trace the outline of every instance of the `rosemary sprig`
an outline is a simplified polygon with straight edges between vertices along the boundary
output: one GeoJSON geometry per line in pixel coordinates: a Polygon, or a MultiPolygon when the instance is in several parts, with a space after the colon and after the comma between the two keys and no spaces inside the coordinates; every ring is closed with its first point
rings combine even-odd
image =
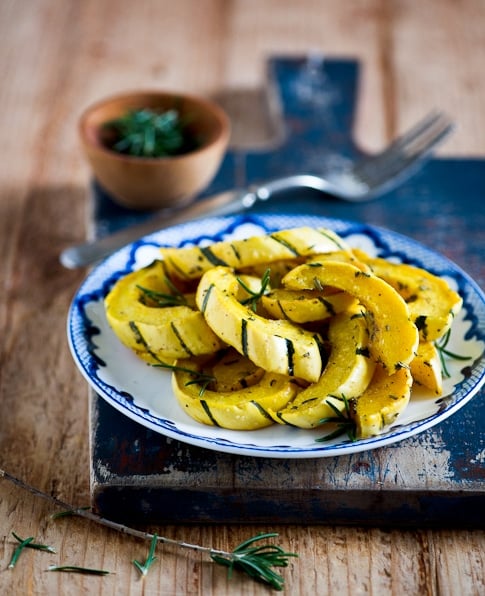
{"type": "Polygon", "coordinates": [[[80,566],[68,565],[61,565],[59,566],[53,565],[48,567],[48,571],[59,572],[73,572],[88,575],[107,575],[111,573],[110,571],[106,570],[92,568],[88,568],[80,566]]]}
{"type": "Polygon", "coordinates": [[[138,327],[133,321],[129,324],[135,333],[138,339],[143,345],[156,362],[157,363],[152,364],[153,367],[164,368],[173,371],[187,372],[192,376],[193,380],[187,383],[188,385],[193,384],[199,384],[201,387],[199,394],[201,397],[210,384],[215,381],[214,377],[203,372],[180,366],[167,363],[161,360],[149,347],[138,327]]]}
{"type": "Polygon", "coordinates": [[[269,585],[277,590],[282,590],[284,586],[284,578],[272,569],[274,567],[287,567],[289,562],[289,557],[298,557],[296,553],[287,552],[277,545],[271,544],[266,544],[254,546],[255,543],[264,539],[273,538],[279,535],[275,533],[262,533],[251,538],[241,543],[230,553],[223,555],[215,552],[211,553],[211,558],[217,563],[228,567],[228,574],[230,578],[234,569],[241,570],[257,581],[264,583],[269,585]]]}
{"type": "Polygon", "coordinates": [[[206,373],[189,368],[176,365],[169,364],[157,359],[159,361],[151,366],[155,367],[164,368],[174,371],[187,372],[192,378],[192,380],[187,382],[186,385],[198,384],[200,387],[199,396],[202,396],[210,384],[215,381],[215,377],[206,373]]]}
{"type": "Polygon", "coordinates": [[[33,538],[31,539],[23,539],[18,536],[14,531],[12,534],[16,540],[20,543],[24,543],[24,542],[28,541],[25,546],[32,549],[44,551],[56,554],[56,550],[52,546],[43,544],[37,543],[32,542],[33,538]]]}
{"type": "Polygon", "coordinates": [[[34,540],[34,537],[30,537],[21,541],[19,545],[16,548],[13,554],[9,564],[8,567],[10,569],[14,568],[20,556],[24,549],[25,548],[34,540]]]}
{"type": "Polygon", "coordinates": [[[261,284],[260,289],[256,292],[249,287],[240,277],[237,277],[237,281],[241,286],[250,296],[241,302],[244,306],[248,304],[255,313],[257,309],[257,304],[259,300],[267,291],[269,286],[270,280],[270,275],[271,271],[268,267],[265,271],[261,279],[261,284]]]}
{"type": "Polygon", "coordinates": [[[464,356],[454,353],[447,349],[448,344],[451,336],[451,328],[445,333],[446,334],[434,343],[438,351],[440,359],[443,375],[450,378],[450,374],[446,362],[446,357],[452,358],[452,359],[464,361],[470,359],[470,356],[464,356]]]}
{"type": "MultiPolygon", "coordinates": [[[[207,554],[214,562],[229,567],[230,573],[234,569],[240,570],[255,580],[261,581],[281,591],[284,581],[281,575],[273,571],[271,567],[287,567],[290,557],[297,557],[297,553],[287,553],[280,547],[276,545],[261,545],[257,547],[252,546],[257,540],[279,536],[274,533],[260,534],[240,544],[231,552],[194,544],[188,543],[141,531],[102,517],[84,508],[75,508],[51,495],[33,487],[0,468],[0,478],[4,478],[19,487],[73,514],[103,526],[140,539],[153,541],[155,535],[158,542],[207,554]]],[[[62,566],[63,568],[51,569],[58,571],[74,571],[81,572],[86,568],[71,566],[62,566]]],[[[102,570],[94,570],[95,572],[104,574],[109,573],[102,570]]]]}
{"type": "MultiPolygon", "coordinates": [[[[313,280],[315,289],[319,291],[323,291],[324,289],[324,287],[321,281],[316,277],[315,276],[313,280]]],[[[316,263],[314,264],[310,264],[310,266],[317,266],[320,264],[316,263]]]]}
{"type": "Polygon", "coordinates": [[[330,408],[334,411],[336,415],[323,418],[319,421],[320,424],[331,423],[336,423],[337,427],[334,431],[316,440],[318,442],[323,442],[331,440],[347,433],[348,438],[353,442],[357,440],[357,429],[355,421],[352,419],[351,414],[349,401],[345,396],[339,397],[335,396],[334,398],[344,402],[344,411],[340,411],[335,405],[335,404],[328,400],[326,402],[330,408]]]}
{"type": "Polygon", "coordinates": [[[173,285],[173,292],[172,294],[160,292],[155,290],[143,287],[143,286],[138,285],[136,286],[143,294],[143,296],[153,301],[157,306],[162,308],[172,306],[183,306],[187,305],[187,301],[185,295],[176,289],[173,285]]]}
{"type": "Polygon", "coordinates": [[[146,576],[150,567],[158,558],[154,555],[156,547],[158,543],[158,538],[157,534],[154,534],[151,542],[149,552],[147,558],[143,564],[136,559],[132,561],[134,565],[142,575],[142,576],[146,576]]]}
{"type": "Polygon", "coordinates": [[[119,153],[138,157],[151,158],[157,158],[183,154],[196,148],[198,144],[193,135],[188,134],[186,127],[187,121],[182,119],[178,111],[174,109],[164,111],[160,113],[149,109],[140,109],[131,111],[121,117],[108,122],[104,125],[105,143],[111,150],[119,153]]]}
{"type": "Polygon", "coordinates": [[[33,543],[34,537],[30,537],[23,539],[18,536],[14,531],[12,534],[19,543],[15,549],[9,564],[7,568],[14,568],[21,554],[25,548],[30,548],[32,549],[46,551],[52,553],[56,553],[55,549],[51,546],[37,543],[33,543]]]}
{"type": "MultiPolygon", "coordinates": [[[[51,519],[58,519],[64,517],[68,517],[77,515],[78,510],[70,509],[68,510],[62,511],[54,513],[51,515],[51,519]]],[[[91,509],[88,505],[79,509],[87,510],[91,509]]]]}

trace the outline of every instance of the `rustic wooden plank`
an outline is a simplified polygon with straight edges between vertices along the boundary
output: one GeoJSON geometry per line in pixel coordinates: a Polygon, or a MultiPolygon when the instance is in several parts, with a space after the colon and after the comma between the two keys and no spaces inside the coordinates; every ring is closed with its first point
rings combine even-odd
{"type": "MultiPolygon", "coordinates": [[[[333,523],[375,525],[485,527],[483,480],[484,476],[480,456],[484,446],[480,431],[479,414],[485,396],[483,392],[464,413],[419,436],[392,447],[353,456],[307,461],[303,467],[300,461],[282,460],[271,461],[226,455],[187,446],[171,439],[161,438],[131,422],[97,398],[93,398],[91,426],[93,501],[100,513],[122,520],[162,522],[273,523],[333,523]]],[[[354,151],[349,130],[357,94],[358,65],[351,61],[328,61],[318,66],[326,83],[342,99],[336,107],[328,103],[310,105],[295,98],[295,86],[307,82],[308,60],[299,58],[277,58],[270,62],[272,78],[279,87],[287,134],[284,144],[255,153],[248,148],[246,159],[248,182],[270,179],[293,169],[313,168],[313,154],[332,160],[330,144],[336,155],[348,155],[354,151]]],[[[485,167],[485,161],[447,160],[436,159],[404,186],[380,199],[377,204],[379,225],[417,236],[429,230],[425,218],[415,218],[415,204],[422,195],[427,197],[428,209],[433,214],[440,207],[447,212],[446,225],[455,220],[453,205],[459,192],[455,182],[468,181],[467,209],[475,215],[468,224],[470,247],[479,247],[483,226],[476,208],[481,195],[475,191],[485,167]],[[395,206],[399,206],[399,222],[395,221],[395,206]]],[[[365,222],[373,205],[351,205],[301,196],[296,206],[282,198],[277,206],[283,211],[330,215],[365,222]]],[[[99,191],[94,195],[102,209],[101,230],[122,224],[126,213],[111,209],[109,198],[99,191]]],[[[483,269],[471,268],[467,258],[475,251],[452,254],[481,282],[483,269]]],[[[234,185],[233,177],[224,168],[213,186],[223,188],[234,185]]],[[[263,205],[258,211],[272,211],[272,205],[263,205]]],[[[314,94],[320,93],[312,78],[314,94]]],[[[438,226],[433,233],[438,239],[440,231],[438,226]]],[[[451,249],[444,245],[443,251],[449,254],[451,249]]]]}

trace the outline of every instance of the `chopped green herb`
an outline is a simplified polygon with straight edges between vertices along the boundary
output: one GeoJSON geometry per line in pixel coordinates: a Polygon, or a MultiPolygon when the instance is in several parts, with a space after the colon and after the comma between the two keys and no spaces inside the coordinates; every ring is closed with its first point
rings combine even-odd
{"type": "Polygon", "coordinates": [[[88,511],[92,508],[90,506],[87,506],[76,509],[73,509],[61,511],[53,514],[51,515],[51,519],[56,519],[64,517],[74,516],[79,515],[79,511],[88,511]]]}
{"type": "Polygon", "coordinates": [[[443,374],[447,377],[451,377],[447,367],[446,362],[446,356],[456,360],[460,360],[463,361],[468,360],[472,357],[459,355],[448,350],[447,348],[451,335],[451,329],[449,329],[444,336],[434,343],[438,351],[440,358],[443,374]]]}
{"type": "MultiPolygon", "coordinates": [[[[193,550],[207,554],[216,563],[229,567],[229,574],[234,569],[240,570],[253,579],[267,584],[278,590],[282,590],[284,586],[284,578],[279,574],[274,572],[272,567],[287,567],[289,557],[299,557],[296,553],[285,552],[281,547],[274,545],[253,546],[254,542],[267,538],[277,537],[276,532],[266,534],[260,534],[241,543],[234,551],[230,552],[196,544],[189,543],[160,536],[157,538],[159,542],[181,548],[193,550]]],[[[138,538],[153,540],[153,535],[101,517],[82,508],[76,509],[64,502],[24,482],[0,468],[0,478],[5,479],[35,495],[72,513],[101,525],[138,538]]],[[[108,575],[110,571],[73,566],[51,566],[48,571],[65,572],[73,572],[97,575],[108,575]]],[[[23,542],[31,543],[30,538],[23,542]]]]}
{"type": "Polygon", "coordinates": [[[148,555],[145,563],[141,563],[137,560],[133,560],[134,565],[143,576],[146,576],[150,567],[158,559],[154,555],[156,547],[158,542],[158,537],[155,533],[152,538],[148,555]]]}
{"type": "Polygon", "coordinates": [[[30,538],[24,540],[18,536],[14,531],[12,534],[16,540],[20,543],[25,543],[25,547],[27,547],[32,549],[46,551],[52,553],[56,553],[56,550],[51,546],[32,542],[30,538]],[[29,541],[26,543],[24,542],[29,541]]]}
{"type": "Polygon", "coordinates": [[[230,578],[234,569],[243,571],[251,577],[256,580],[269,585],[278,590],[283,590],[284,586],[284,578],[272,569],[272,567],[288,567],[288,557],[299,557],[296,553],[285,552],[281,547],[271,544],[266,544],[254,546],[255,542],[269,538],[278,537],[277,533],[262,533],[251,538],[241,543],[230,553],[223,554],[214,552],[211,553],[211,557],[215,562],[224,566],[228,567],[228,574],[230,578]]]}
{"type": "Polygon", "coordinates": [[[323,442],[331,440],[347,433],[348,438],[353,442],[357,440],[357,430],[355,421],[351,418],[350,404],[348,399],[344,396],[340,397],[336,397],[334,398],[344,402],[344,412],[340,411],[333,403],[328,400],[326,402],[336,415],[327,417],[320,420],[320,424],[331,423],[336,423],[337,425],[336,430],[316,440],[318,442],[323,442]]]}
{"type": "Polygon", "coordinates": [[[271,271],[268,267],[264,273],[261,279],[261,284],[260,288],[258,292],[253,291],[241,278],[237,277],[237,281],[245,291],[249,294],[248,298],[242,301],[243,305],[249,304],[252,310],[256,313],[257,307],[257,303],[260,298],[267,292],[269,286],[270,280],[270,275],[271,271]]]}
{"type": "Polygon", "coordinates": [[[71,572],[89,575],[107,575],[111,573],[110,571],[83,567],[70,565],[65,565],[61,566],[51,566],[47,569],[50,571],[59,572],[71,572]]]}
{"type": "Polygon", "coordinates": [[[14,568],[21,554],[25,548],[32,548],[30,549],[40,550],[52,553],[56,552],[54,548],[50,546],[33,542],[34,537],[30,537],[23,539],[14,532],[11,533],[19,543],[16,548],[9,563],[8,568],[14,568]]]}
{"type": "Polygon", "coordinates": [[[16,548],[9,563],[8,568],[14,568],[20,556],[24,549],[25,548],[34,540],[34,537],[30,537],[21,541],[19,545],[16,548]]]}
{"type": "Polygon", "coordinates": [[[324,289],[324,287],[322,283],[318,277],[314,277],[313,280],[315,289],[319,291],[323,291],[324,289]]]}
{"type": "Polygon", "coordinates": [[[201,386],[199,396],[202,396],[205,391],[210,384],[216,380],[213,376],[203,372],[180,366],[172,365],[159,361],[158,363],[151,366],[155,367],[164,368],[174,371],[177,371],[189,373],[193,379],[185,384],[188,385],[197,384],[201,386]]]}
{"type": "Polygon", "coordinates": [[[103,143],[110,149],[118,153],[137,157],[150,158],[157,158],[184,154],[197,148],[199,144],[195,138],[187,130],[187,120],[182,118],[177,110],[172,109],[161,112],[149,109],[130,110],[126,115],[108,122],[104,125],[103,134],[103,143]]]}
{"type": "Polygon", "coordinates": [[[151,300],[159,307],[183,306],[187,304],[187,300],[183,293],[179,292],[178,290],[171,294],[161,292],[147,288],[146,288],[139,285],[135,286],[142,292],[143,297],[151,300]]]}

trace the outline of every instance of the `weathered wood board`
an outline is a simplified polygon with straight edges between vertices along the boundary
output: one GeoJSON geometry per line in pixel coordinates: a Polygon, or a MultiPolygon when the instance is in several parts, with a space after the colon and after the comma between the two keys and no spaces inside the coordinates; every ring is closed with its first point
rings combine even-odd
{"type": "MultiPolygon", "coordinates": [[[[485,528],[485,437],[482,424],[485,395],[483,389],[468,405],[443,423],[417,436],[388,447],[349,456],[302,460],[275,460],[229,455],[194,447],[164,437],[129,420],[96,395],[91,394],[91,479],[93,506],[103,515],[124,521],[185,523],[254,522],[320,523],[400,526],[449,525],[485,528]]],[[[359,154],[351,135],[358,88],[359,65],[352,61],[330,60],[320,65],[297,59],[280,58],[269,61],[269,81],[280,97],[284,128],[277,127],[278,145],[250,151],[241,148],[230,151],[206,195],[244,182],[255,182],[302,170],[315,171],[359,154]]],[[[405,184],[372,203],[352,204],[310,193],[300,196],[298,204],[283,195],[278,204],[260,204],[256,212],[306,213],[361,221],[399,231],[448,256],[470,274],[483,288],[485,278],[484,255],[484,229],[485,161],[477,159],[434,159],[405,184]]],[[[94,186],[95,227],[99,236],[139,220],[141,215],[116,207],[102,191],[94,186]]]]}

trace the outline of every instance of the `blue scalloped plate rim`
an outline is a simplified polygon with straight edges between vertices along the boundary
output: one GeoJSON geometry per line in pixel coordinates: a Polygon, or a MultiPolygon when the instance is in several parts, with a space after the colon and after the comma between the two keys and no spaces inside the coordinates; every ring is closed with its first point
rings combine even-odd
{"type": "Polygon", "coordinates": [[[462,269],[442,255],[407,237],[385,229],[361,223],[315,216],[275,214],[271,215],[245,215],[209,218],[172,227],[149,235],[121,249],[102,262],[89,273],[73,299],[68,315],[67,328],[68,341],[75,363],[92,388],[110,404],[129,418],[158,433],[195,446],[238,455],[275,458],[315,458],[351,454],[393,444],[429,429],[443,421],[463,407],[479,390],[485,382],[485,295],[479,287],[462,269]],[[300,226],[324,227],[334,230],[352,245],[382,257],[413,264],[445,278],[463,296],[463,309],[453,324],[450,350],[471,357],[466,363],[451,360],[448,364],[451,375],[440,398],[414,392],[409,406],[395,424],[380,435],[352,442],[344,437],[322,443],[315,440],[326,434],[322,429],[302,430],[277,424],[257,431],[235,431],[202,425],[193,420],[182,411],[171,391],[170,373],[147,365],[119,342],[107,324],[102,300],[116,280],[132,270],[147,264],[156,257],[159,246],[188,246],[194,244],[204,244],[236,237],[244,237],[300,226]]]}

